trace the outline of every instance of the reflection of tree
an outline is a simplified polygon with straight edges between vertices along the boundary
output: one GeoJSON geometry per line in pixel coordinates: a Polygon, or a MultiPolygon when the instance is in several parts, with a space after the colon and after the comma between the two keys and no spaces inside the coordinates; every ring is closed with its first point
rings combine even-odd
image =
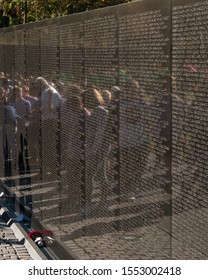
{"type": "Polygon", "coordinates": [[[26,20],[27,22],[33,21],[40,20],[48,18],[53,18],[59,16],[86,11],[87,10],[91,10],[119,4],[124,3],[131,2],[131,0],[96,0],[98,1],[90,0],[79,0],[81,1],[73,0],[23,0],[2,0],[0,3],[0,9],[5,17],[10,20],[10,25],[14,25],[22,23],[26,20]]]}

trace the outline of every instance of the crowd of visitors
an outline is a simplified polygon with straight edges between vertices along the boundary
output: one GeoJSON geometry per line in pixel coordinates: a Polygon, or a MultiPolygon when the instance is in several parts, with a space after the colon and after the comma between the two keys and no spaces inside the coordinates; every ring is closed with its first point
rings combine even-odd
{"type": "Polygon", "coordinates": [[[84,176],[84,183],[81,188],[83,200],[90,203],[92,198],[93,186],[95,180],[99,181],[100,186],[101,200],[105,202],[109,183],[108,180],[107,171],[109,154],[112,149],[111,144],[113,140],[112,134],[114,133],[114,140],[118,135],[118,123],[117,119],[118,115],[118,95],[120,88],[115,86],[111,90],[107,89],[101,89],[95,86],[86,86],[83,88],[78,85],[55,85],[42,77],[33,78],[35,77],[25,78],[17,74],[14,79],[2,72],[0,76],[1,118],[2,133],[3,158],[6,164],[10,161],[11,167],[11,175],[15,177],[24,172],[31,172],[37,163],[46,165],[44,170],[47,174],[56,172],[50,169],[54,167],[48,163],[50,157],[54,157],[50,154],[43,155],[41,140],[42,135],[47,142],[49,154],[52,150],[55,158],[57,153],[61,153],[61,165],[60,169],[66,168],[67,186],[76,189],[80,188],[80,177],[84,176]],[[54,135],[57,135],[57,127],[59,130],[57,141],[57,145],[52,147],[54,139],[54,135]],[[113,118],[108,116],[112,114],[113,118]]]}
{"type": "Polygon", "coordinates": [[[99,189],[99,201],[106,203],[110,185],[119,196],[119,183],[122,188],[134,189],[138,185],[144,169],[147,157],[143,153],[147,140],[144,131],[145,122],[141,120],[145,108],[142,88],[134,81],[129,81],[128,88],[131,92],[131,99],[123,97],[121,89],[117,86],[109,88],[100,88],[94,85],[63,84],[58,81],[56,85],[42,77],[35,77],[25,78],[18,74],[13,79],[3,72],[0,74],[1,118],[1,128],[3,132],[1,137],[2,157],[5,163],[5,171],[3,175],[9,175],[14,178],[13,185],[19,185],[18,176],[27,173],[31,173],[38,168],[42,182],[49,182],[57,179],[62,181],[62,192],[74,201],[81,195],[83,203],[91,204],[93,191],[97,185],[99,189]]]}

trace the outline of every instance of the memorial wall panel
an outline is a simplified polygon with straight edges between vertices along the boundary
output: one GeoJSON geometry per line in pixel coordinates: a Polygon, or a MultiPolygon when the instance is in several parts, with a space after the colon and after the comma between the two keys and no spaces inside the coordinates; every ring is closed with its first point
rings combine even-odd
{"type": "MultiPolygon", "coordinates": [[[[0,122],[1,135],[0,138],[0,160],[2,164],[0,166],[0,177],[3,178],[5,174],[4,173],[4,169],[5,167],[3,163],[4,163],[4,133],[3,129],[4,129],[3,125],[5,122],[5,112],[3,104],[1,104],[0,122]]],[[[0,71],[2,75],[4,72],[4,31],[2,28],[0,31],[0,71]]],[[[3,93],[2,91],[1,94],[3,93]]]]}
{"type": "Polygon", "coordinates": [[[26,57],[26,76],[31,84],[31,94],[39,98],[38,104],[34,110],[28,129],[28,150],[31,181],[31,209],[36,219],[43,222],[45,226],[54,230],[70,249],[71,244],[79,244],[74,250],[78,258],[141,258],[145,256],[151,258],[168,258],[170,253],[169,216],[163,224],[169,203],[170,175],[170,159],[169,155],[170,135],[169,57],[170,7],[169,2],[162,0],[155,1],[143,1],[100,10],[27,25],[24,29],[19,27],[15,34],[15,59],[16,71],[24,73],[26,57]],[[153,255],[151,242],[145,241],[146,246],[141,248],[137,240],[144,237],[140,227],[145,227],[147,236],[154,232],[156,243],[153,255]],[[49,83],[51,92],[36,85],[49,83]],[[24,39],[26,43],[26,53],[24,57],[24,39]],[[47,80],[36,80],[40,75],[47,80]],[[96,235],[97,246],[93,247],[96,235]],[[102,95],[103,104],[98,92],[102,95]],[[166,249],[162,250],[164,243],[166,249]]]}
{"type": "MultiPolygon", "coordinates": [[[[6,168],[5,171],[5,175],[8,176],[6,181],[10,186],[14,186],[18,184],[18,167],[17,156],[16,149],[17,151],[16,142],[15,124],[10,122],[8,119],[9,114],[7,109],[6,113],[5,122],[5,132],[4,130],[5,136],[5,164],[6,168]]],[[[4,74],[6,78],[6,85],[3,86],[7,94],[8,101],[14,106],[14,98],[12,88],[14,86],[15,78],[15,51],[14,34],[14,30],[12,27],[4,30],[4,74]],[[10,90],[7,88],[10,84],[10,90]]]]}
{"type": "MultiPolygon", "coordinates": [[[[61,25],[60,32],[60,79],[63,83],[67,85],[74,84],[82,85],[84,80],[84,25],[83,18],[80,14],[79,16],[74,15],[71,17],[64,17],[60,19],[60,27],[61,25]]],[[[67,93],[64,91],[65,95],[67,93]]]]}
{"type": "Polygon", "coordinates": [[[53,21],[48,20],[47,23],[44,23],[40,25],[40,31],[41,57],[41,74],[44,78],[50,82],[57,82],[57,79],[59,75],[59,52],[58,54],[59,46],[59,25],[57,20],[53,21]]]}
{"type": "Polygon", "coordinates": [[[24,79],[26,78],[26,50],[25,33],[25,29],[20,29],[16,28],[14,31],[14,38],[15,50],[14,48],[15,53],[15,57],[14,61],[15,67],[15,73],[19,75],[24,79]]]}
{"type": "Polygon", "coordinates": [[[21,105],[21,93],[23,98],[25,98],[26,88],[25,89],[26,83],[26,54],[25,33],[25,29],[17,27],[14,30],[14,62],[15,80],[12,84],[20,89],[13,90],[13,98],[14,105],[16,112],[22,119],[18,121],[17,125],[16,140],[16,157],[18,161],[18,166],[17,164],[18,171],[18,175],[22,175],[22,178],[18,180],[18,184],[25,182],[26,184],[26,176],[25,178],[27,167],[27,157],[26,153],[27,145],[27,127],[25,126],[25,122],[24,118],[26,117],[25,112],[25,108],[21,105]]]}
{"type": "MultiPolygon", "coordinates": [[[[61,215],[67,217],[59,222],[66,225],[64,226],[70,225],[76,221],[81,219],[82,195],[82,191],[84,183],[84,114],[82,114],[82,110],[79,106],[81,95],[81,89],[84,83],[84,27],[82,15],[77,16],[75,15],[71,17],[65,17],[60,20],[60,79],[61,83],[60,88],[61,95],[65,98],[65,103],[60,112],[60,122],[61,132],[60,137],[61,179],[61,194],[62,198],[61,207],[61,215]]],[[[79,237],[78,233],[74,236],[79,237]]]]}
{"type": "Polygon", "coordinates": [[[117,16],[115,12],[111,9],[112,10],[107,10],[97,13],[96,11],[86,15],[84,24],[85,44],[85,77],[87,85],[93,85],[104,88],[108,88],[115,85],[116,81],[118,66],[118,35],[117,16]]]}
{"type": "Polygon", "coordinates": [[[54,217],[59,215],[60,201],[60,156],[59,152],[60,140],[60,123],[59,121],[60,115],[61,97],[60,97],[57,83],[59,75],[59,21],[57,20],[50,20],[40,25],[40,36],[41,66],[41,77],[43,78],[40,82],[42,86],[41,93],[41,103],[42,125],[41,137],[42,141],[41,146],[42,174],[42,181],[45,185],[47,191],[42,199],[42,220],[49,218],[54,217]],[[50,200],[54,203],[49,204],[50,200]]]}
{"type": "MultiPolygon", "coordinates": [[[[0,102],[0,159],[1,163],[0,168],[0,178],[2,181],[5,175],[4,170],[5,169],[4,162],[5,158],[4,153],[4,132],[5,116],[5,110],[4,105],[2,99],[0,102]]],[[[1,96],[3,92],[1,90],[0,92],[1,96]]]]}
{"type": "MultiPolygon", "coordinates": [[[[113,86],[117,86],[118,72],[118,16],[116,10],[107,8],[97,13],[95,11],[85,14],[84,29],[84,41],[85,51],[84,55],[85,61],[85,82],[84,105],[87,110],[91,113],[91,117],[85,119],[85,137],[86,142],[85,159],[85,202],[87,210],[85,217],[91,221],[92,217],[90,211],[97,215],[97,222],[92,224],[86,228],[85,234],[88,236],[87,241],[90,242],[92,235],[100,235],[114,234],[117,217],[114,217],[114,211],[113,207],[116,207],[117,199],[112,198],[112,190],[114,182],[112,175],[112,164],[117,160],[114,156],[110,158],[110,142],[111,132],[108,126],[111,118],[111,127],[114,121],[110,113],[110,107],[109,92],[113,86]],[[98,95],[95,99],[97,89],[103,99],[105,104],[100,104],[98,95]],[[102,105],[102,107],[97,106],[102,105]]],[[[106,254],[110,250],[106,248],[106,254]]]]}
{"type": "MultiPolygon", "coordinates": [[[[170,70],[169,66],[170,60],[170,40],[169,36],[170,28],[170,7],[168,1],[143,1],[127,6],[122,6],[119,15],[119,84],[121,88],[120,100],[119,129],[120,163],[120,179],[121,209],[120,214],[130,215],[135,212],[135,217],[122,225],[123,230],[133,232],[142,225],[147,225],[153,222],[157,227],[161,217],[165,217],[166,210],[170,207],[170,197],[168,193],[170,189],[170,97],[170,80],[169,76],[170,70]]],[[[168,257],[171,251],[162,251],[163,241],[169,246],[169,237],[162,237],[158,245],[157,258],[168,257]]],[[[170,233],[170,220],[167,219],[166,230],[170,233]]]]}
{"type": "Polygon", "coordinates": [[[24,26],[25,30],[26,54],[26,77],[29,84],[29,92],[30,96],[37,98],[37,102],[31,101],[32,112],[27,129],[28,148],[29,174],[31,182],[31,188],[28,187],[27,191],[24,193],[27,193],[27,205],[30,207],[35,219],[40,220],[42,219],[41,215],[41,211],[36,207],[41,204],[42,198],[42,191],[44,194],[44,189],[42,185],[42,170],[41,151],[42,133],[41,126],[42,128],[41,111],[41,105],[39,93],[35,85],[36,78],[40,76],[40,53],[40,26],[38,22],[30,24],[24,26]]]}
{"type": "Polygon", "coordinates": [[[207,259],[207,205],[208,199],[206,187],[208,165],[207,156],[208,150],[207,81],[207,28],[208,0],[143,0],[131,3],[70,16],[63,17],[0,30],[0,70],[8,76],[11,86],[20,85],[27,93],[28,85],[30,95],[38,99],[33,101],[31,117],[26,122],[26,137],[19,138],[20,127],[16,133],[13,125],[9,124],[3,103],[1,103],[0,130],[4,130],[0,139],[0,158],[7,163],[0,168],[0,177],[7,176],[8,190],[17,194],[21,203],[27,203],[31,210],[32,217],[43,223],[44,227],[52,230],[67,250],[71,250],[76,258],[87,259],[207,259]],[[21,155],[24,169],[19,165],[21,155]]]}
{"type": "Polygon", "coordinates": [[[207,123],[208,125],[207,106],[207,38],[207,25],[208,5],[208,1],[184,1],[174,0],[172,12],[172,42],[173,46],[172,61],[172,153],[172,188],[173,196],[172,207],[173,205],[172,214],[173,258],[178,259],[202,259],[207,258],[207,246],[206,238],[208,230],[206,226],[207,222],[207,205],[208,199],[206,187],[207,182],[208,166],[207,162],[208,138],[207,123]]]}
{"type": "Polygon", "coordinates": [[[17,101],[17,113],[21,113],[21,121],[18,121],[17,140],[19,137],[19,146],[17,153],[19,149],[19,173],[21,177],[19,181],[20,187],[21,199],[20,203],[25,206],[33,212],[35,218],[41,220],[41,212],[36,210],[36,205],[39,205],[42,199],[42,193],[43,189],[42,182],[41,142],[41,130],[42,124],[41,117],[39,93],[35,85],[35,80],[40,74],[40,34],[39,23],[24,25],[22,29],[20,25],[15,27],[16,44],[15,51],[15,64],[16,78],[17,82],[20,82],[20,87],[22,91],[24,102],[17,101]],[[28,186],[25,189],[24,185],[28,186]]]}
{"type": "Polygon", "coordinates": [[[26,29],[26,51],[27,71],[27,75],[30,79],[34,79],[40,75],[40,29],[39,24],[35,23],[33,24],[29,24],[25,27],[26,29]]]}
{"type": "Polygon", "coordinates": [[[4,53],[4,65],[5,63],[4,71],[8,76],[11,81],[14,75],[14,32],[13,28],[10,28],[5,30],[4,35],[5,48],[4,53]]]}

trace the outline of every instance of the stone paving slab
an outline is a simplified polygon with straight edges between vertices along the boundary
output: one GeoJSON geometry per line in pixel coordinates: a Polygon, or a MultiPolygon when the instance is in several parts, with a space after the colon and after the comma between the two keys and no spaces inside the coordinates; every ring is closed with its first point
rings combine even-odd
{"type": "Polygon", "coordinates": [[[32,260],[32,259],[28,251],[22,243],[16,238],[14,233],[10,227],[7,224],[3,218],[2,220],[2,215],[0,215],[0,260],[32,260]]]}
{"type": "Polygon", "coordinates": [[[40,259],[46,260],[48,259],[40,249],[35,245],[33,241],[28,238],[26,229],[24,225],[14,222],[15,213],[10,209],[8,204],[8,209],[5,202],[0,201],[0,260],[31,260],[40,259]]]}

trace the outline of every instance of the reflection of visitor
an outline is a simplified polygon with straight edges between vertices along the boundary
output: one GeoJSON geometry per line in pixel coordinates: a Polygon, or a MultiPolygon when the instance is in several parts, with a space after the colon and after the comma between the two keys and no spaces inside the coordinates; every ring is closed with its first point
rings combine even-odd
{"type": "Polygon", "coordinates": [[[0,88],[0,100],[1,114],[1,118],[2,140],[2,145],[3,149],[4,157],[6,161],[6,171],[5,175],[8,176],[8,174],[9,162],[11,162],[11,175],[16,176],[18,173],[18,168],[16,160],[16,146],[15,142],[16,134],[17,128],[16,130],[17,120],[19,118],[16,113],[15,108],[12,106],[7,104],[5,98],[5,90],[4,88],[0,88]]]}
{"type": "Polygon", "coordinates": [[[137,187],[139,187],[141,182],[141,178],[145,168],[146,167],[147,155],[144,155],[144,151],[147,151],[147,136],[145,133],[145,123],[144,119],[145,113],[145,109],[146,105],[143,99],[144,91],[141,91],[136,82],[131,82],[128,89],[130,94],[131,94],[131,98],[123,99],[122,97],[120,100],[120,134],[119,132],[120,140],[120,168],[122,180],[122,188],[129,192],[131,191],[135,191],[137,187]]]}
{"type": "Polygon", "coordinates": [[[56,89],[52,86],[42,77],[38,77],[35,81],[36,89],[37,93],[39,96],[41,100],[41,105],[42,119],[44,120],[57,118],[58,117],[58,113],[62,102],[62,98],[61,96],[56,89]]]}
{"type": "Polygon", "coordinates": [[[4,76],[1,76],[0,79],[0,86],[5,90],[6,94],[6,98],[7,104],[12,105],[14,105],[14,99],[13,88],[10,84],[8,79],[4,76]]]}
{"type": "Polygon", "coordinates": [[[63,107],[64,107],[61,113],[64,117],[64,122],[62,122],[62,145],[65,144],[62,147],[62,164],[66,172],[66,184],[64,184],[64,192],[67,196],[70,201],[71,208],[73,208],[73,205],[77,205],[77,199],[84,200],[85,192],[84,187],[82,181],[84,174],[84,161],[83,163],[84,156],[85,134],[85,122],[90,115],[90,114],[84,107],[81,98],[77,95],[69,95],[63,107]]]}
{"type": "Polygon", "coordinates": [[[107,110],[109,108],[111,101],[111,92],[108,90],[102,90],[101,93],[104,103],[104,106],[107,110]]]}
{"type": "MultiPolygon", "coordinates": [[[[37,97],[31,96],[30,93],[30,88],[27,86],[25,86],[23,90],[23,96],[25,100],[29,101],[31,105],[31,109],[32,111],[37,109],[38,107],[39,109],[39,105],[40,103],[38,101],[37,97]]],[[[31,121],[31,118],[30,119],[31,121]]]]}
{"type": "Polygon", "coordinates": [[[42,141],[41,146],[42,164],[44,168],[44,172],[42,174],[42,180],[55,180],[57,179],[56,175],[58,173],[53,171],[55,170],[58,171],[59,165],[58,160],[58,156],[59,138],[57,134],[59,122],[60,110],[62,102],[62,98],[56,89],[52,86],[42,77],[38,77],[35,81],[35,88],[32,90],[37,93],[35,96],[40,99],[41,107],[41,121],[42,119],[41,128],[41,136],[42,141]]]}
{"type": "Polygon", "coordinates": [[[18,115],[21,119],[21,123],[20,123],[20,120],[18,124],[23,124],[23,126],[27,126],[26,125],[29,121],[29,120],[31,113],[31,103],[27,100],[23,98],[23,93],[22,89],[16,86],[14,87],[15,103],[14,103],[16,111],[18,115]]]}
{"type": "Polygon", "coordinates": [[[4,133],[5,115],[5,100],[4,96],[5,96],[3,88],[0,88],[0,159],[1,163],[0,168],[0,176],[3,177],[4,177],[4,144],[4,133]]]}
{"type": "Polygon", "coordinates": [[[16,86],[14,88],[15,101],[14,106],[16,110],[16,112],[20,118],[17,123],[17,128],[16,143],[17,149],[16,147],[17,156],[17,160],[19,160],[19,156],[21,156],[23,165],[22,168],[26,168],[26,156],[25,154],[27,142],[26,135],[26,129],[29,123],[29,119],[31,114],[31,106],[30,102],[23,98],[23,94],[22,89],[16,86]]]}
{"type": "Polygon", "coordinates": [[[85,107],[89,110],[91,114],[87,121],[85,122],[86,140],[85,167],[86,165],[86,202],[89,203],[91,202],[93,189],[93,179],[97,178],[99,182],[98,182],[101,187],[101,200],[105,200],[107,195],[107,188],[108,182],[106,172],[106,158],[109,151],[108,151],[103,143],[108,117],[108,112],[103,106],[103,99],[100,93],[94,88],[89,88],[83,92],[83,96],[85,107]]]}
{"type": "Polygon", "coordinates": [[[42,126],[41,119],[41,97],[39,93],[39,91],[37,91],[37,86],[33,85],[29,87],[25,85],[24,91],[24,95],[25,99],[29,101],[31,105],[31,114],[29,120],[29,126],[27,127],[27,131],[28,139],[27,137],[28,143],[28,153],[29,157],[30,169],[32,172],[32,168],[36,169],[35,163],[36,165],[40,160],[40,149],[41,151],[40,144],[40,140],[41,124],[42,126]]]}
{"type": "Polygon", "coordinates": [[[121,93],[121,89],[117,86],[113,86],[111,89],[111,100],[110,104],[108,108],[109,113],[108,118],[108,122],[106,134],[107,135],[106,139],[110,146],[110,151],[108,163],[108,168],[111,173],[111,177],[112,181],[111,184],[113,187],[113,191],[117,194],[119,195],[120,190],[119,189],[119,107],[120,109],[119,101],[121,93]]]}

